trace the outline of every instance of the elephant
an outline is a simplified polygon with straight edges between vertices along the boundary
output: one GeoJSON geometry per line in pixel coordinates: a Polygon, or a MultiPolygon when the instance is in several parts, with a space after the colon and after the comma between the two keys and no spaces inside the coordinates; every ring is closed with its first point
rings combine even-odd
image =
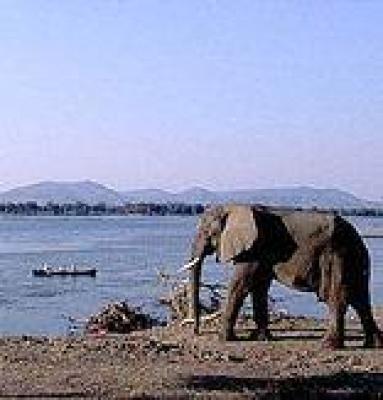
{"type": "Polygon", "coordinates": [[[323,339],[323,345],[332,349],[344,347],[344,317],[348,307],[354,308],[361,322],[364,333],[364,347],[383,347],[383,337],[372,314],[369,289],[370,269],[369,253],[361,237],[353,225],[337,213],[306,210],[289,209],[247,204],[228,204],[208,207],[201,216],[191,248],[191,255],[187,266],[190,270],[191,293],[190,310],[195,334],[199,334],[200,323],[199,295],[202,264],[207,256],[215,254],[218,262],[231,263],[236,267],[228,289],[225,308],[223,312],[220,336],[223,340],[235,340],[234,327],[240,310],[246,297],[250,294],[252,299],[253,318],[257,328],[252,335],[253,339],[270,340],[268,304],[268,292],[271,284],[274,279],[289,287],[303,291],[316,293],[318,300],[327,304],[329,312],[329,323],[323,339]]]}

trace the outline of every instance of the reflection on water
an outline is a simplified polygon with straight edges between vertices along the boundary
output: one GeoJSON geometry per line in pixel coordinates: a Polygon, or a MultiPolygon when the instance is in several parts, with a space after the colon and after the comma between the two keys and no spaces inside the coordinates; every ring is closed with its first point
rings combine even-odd
{"type": "MultiPolygon", "coordinates": [[[[68,328],[67,316],[84,317],[97,310],[109,301],[126,299],[152,313],[164,317],[164,311],[158,304],[157,300],[163,290],[157,283],[156,272],[159,267],[173,273],[184,262],[187,256],[196,221],[195,217],[130,217],[64,217],[18,217],[0,218],[0,333],[15,334],[19,333],[48,334],[66,333],[68,328]],[[100,270],[96,278],[73,277],[39,278],[32,277],[31,270],[44,262],[60,266],[73,264],[81,266],[93,266],[100,270]]],[[[316,302],[314,295],[289,290],[275,284],[272,289],[272,294],[278,297],[282,295],[287,300],[281,306],[292,312],[318,315],[325,309],[316,302]]],[[[372,254],[373,267],[372,276],[372,295],[374,304],[383,304],[383,238],[365,239],[372,254]]],[[[228,281],[232,272],[231,268],[215,264],[213,257],[204,267],[204,279],[228,281]]],[[[383,219],[353,218],[353,222],[363,231],[371,227],[383,229],[383,219]]]]}

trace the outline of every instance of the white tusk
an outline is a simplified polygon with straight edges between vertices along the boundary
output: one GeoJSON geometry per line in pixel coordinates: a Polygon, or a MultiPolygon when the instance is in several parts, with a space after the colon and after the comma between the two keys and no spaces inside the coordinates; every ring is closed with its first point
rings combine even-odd
{"type": "Polygon", "coordinates": [[[194,319],[192,318],[183,318],[185,319],[181,320],[180,325],[182,326],[193,323],[194,321],[194,319]]]}
{"type": "Polygon", "coordinates": [[[197,257],[193,259],[188,263],[181,267],[178,271],[180,272],[190,270],[200,261],[200,258],[197,257]]]}

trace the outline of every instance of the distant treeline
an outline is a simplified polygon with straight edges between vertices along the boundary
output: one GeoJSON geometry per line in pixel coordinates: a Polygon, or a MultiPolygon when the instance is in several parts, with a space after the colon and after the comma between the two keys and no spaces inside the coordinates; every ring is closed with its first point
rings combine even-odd
{"type": "Polygon", "coordinates": [[[360,216],[383,217],[383,209],[379,208],[349,208],[351,209],[347,209],[333,210],[344,216],[360,216]]]}
{"type": "MultiPolygon", "coordinates": [[[[92,205],[81,202],[59,204],[57,203],[49,202],[45,205],[41,205],[33,201],[29,201],[24,203],[0,203],[0,215],[50,216],[98,216],[107,215],[112,216],[114,215],[119,216],[136,214],[137,215],[183,215],[188,216],[201,214],[204,210],[205,206],[201,204],[169,203],[129,203],[122,205],[109,205],[102,203],[92,205]]],[[[383,217],[383,209],[365,208],[320,209],[312,208],[313,210],[334,212],[346,216],[364,216],[383,217]]],[[[303,208],[296,207],[297,210],[302,210],[303,208]]]]}
{"type": "Polygon", "coordinates": [[[168,203],[163,204],[149,203],[130,203],[122,205],[107,205],[103,203],[92,205],[80,202],[59,204],[51,202],[41,205],[33,201],[29,201],[24,203],[10,203],[0,204],[0,214],[12,215],[39,216],[76,216],[129,215],[133,214],[144,215],[194,215],[201,214],[205,208],[200,204],[168,203]]]}

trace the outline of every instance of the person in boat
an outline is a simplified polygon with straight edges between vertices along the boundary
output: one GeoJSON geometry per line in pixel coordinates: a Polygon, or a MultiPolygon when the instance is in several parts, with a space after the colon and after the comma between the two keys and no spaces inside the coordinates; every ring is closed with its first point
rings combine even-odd
{"type": "Polygon", "coordinates": [[[51,271],[51,267],[50,266],[49,267],[47,263],[43,263],[43,267],[42,269],[46,272],[47,272],[51,271]]]}

